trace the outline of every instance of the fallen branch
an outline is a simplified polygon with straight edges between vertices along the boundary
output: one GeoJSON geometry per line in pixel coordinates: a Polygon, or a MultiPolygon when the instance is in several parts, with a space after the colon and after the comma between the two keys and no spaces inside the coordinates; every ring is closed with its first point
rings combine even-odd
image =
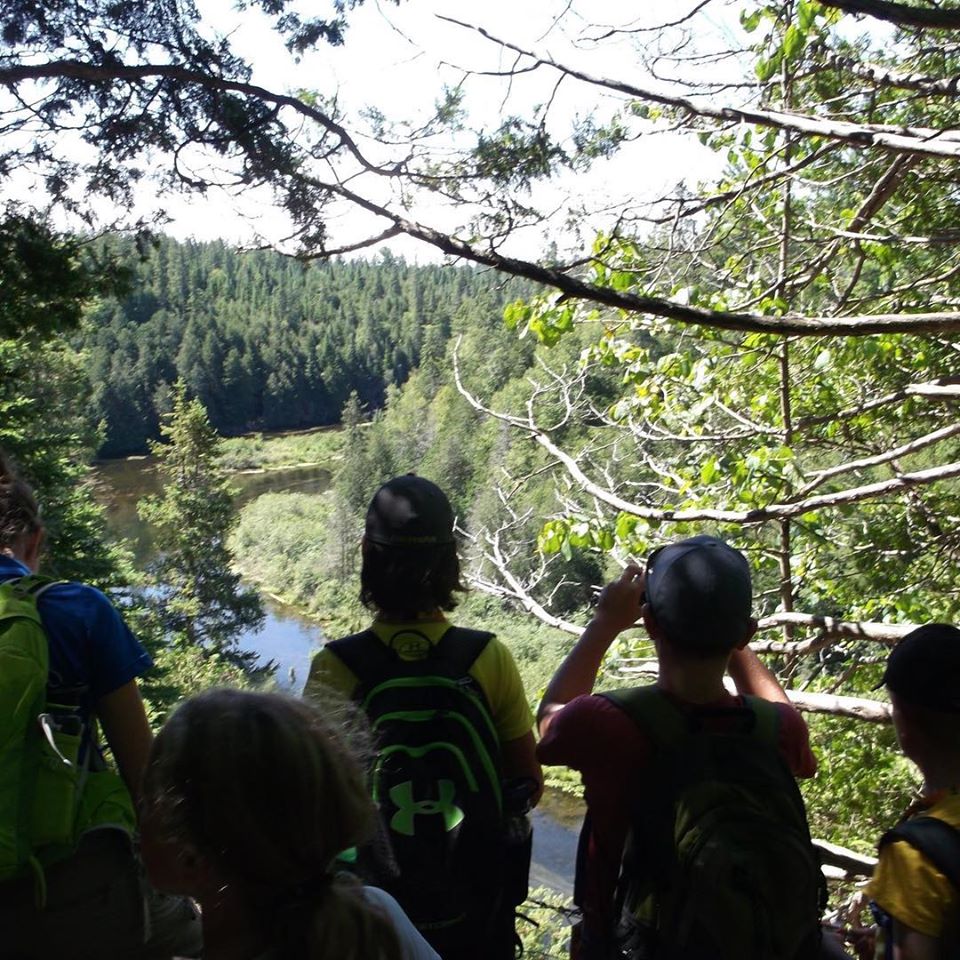
{"type": "Polygon", "coordinates": [[[843,847],[821,839],[814,839],[813,844],[817,851],[823,865],[838,868],[842,875],[837,877],[827,874],[831,879],[849,879],[872,876],[877,863],[877,858],[860,854],[843,847]]]}
{"type": "MultiPolygon", "coordinates": [[[[891,705],[886,702],[846,696],[795,690],[785,690],[787,695],[793,705],[803,712],[842,716],[867,722],[885,724],[891,722],[891,705]]],[[[656,677],[658,673],[657,661],[643,661],[634,666],[625,666],[618,669],[614,663],[615,675],[625,679],[643,677],[656,677]]],[[[728,677],[725,682],[732,684],[728,677]]]]}

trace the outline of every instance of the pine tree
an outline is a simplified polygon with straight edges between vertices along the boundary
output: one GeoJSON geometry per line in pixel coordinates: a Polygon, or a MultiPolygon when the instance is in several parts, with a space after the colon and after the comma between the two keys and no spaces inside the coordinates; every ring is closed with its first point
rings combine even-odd
{"type": "Polygon", "coordinates": [[[158,555],[150,571],[156,583],[152,601],[169,636],[218,654],[249,668],[255,655],[238,650],[239,635],[263,624],[264,613],[259,594],[242,586],[239,575],[232,570],[233,558],[227,544],[227,536],[236,522],[231,489],[215,458],[221,440],[211,425],[201,401],[189,398],[183,380],[175,384],[172,413],[165,415],[161,431],[164,442],[150,444],[166,484],[161,495],[144,498],[137,507],[142,518],[155,528],[158,555]]]}

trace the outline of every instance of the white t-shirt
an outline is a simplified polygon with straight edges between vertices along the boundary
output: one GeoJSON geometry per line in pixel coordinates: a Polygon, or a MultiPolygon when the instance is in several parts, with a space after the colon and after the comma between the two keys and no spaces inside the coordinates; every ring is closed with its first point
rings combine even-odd
{"type": "Polygon", "coordinates": [[[377,906],[388,916],[398,936],[403,960],[442,960],[417,930],[394,898],[383,890],[375,887],[365,886],[364,895],[368,902],[377,906]]]}
{"type": "MultiPolygon", "coordinates": [[[[388,917],[395,930],[400,947],[402,960],[442,960],[417,930],[394,898],[384,891],[375,887],[363,886],[363,894],[368,903],[375,906],[388,917]]],[[[275,953],[271,950],[258,956],[255,960],[275,960],[275,953]]],[[[174,958],[174,960],[185,960],[185,958],[174,958]]]]}

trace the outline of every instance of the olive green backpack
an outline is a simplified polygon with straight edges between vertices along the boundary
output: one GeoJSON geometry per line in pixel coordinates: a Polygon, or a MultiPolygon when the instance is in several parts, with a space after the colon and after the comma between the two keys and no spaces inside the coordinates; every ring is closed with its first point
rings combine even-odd
{"type": "Polygon", "coordinates": [[[620,913],[617,955],[636,960],[815,960],[820,954],[820,917],[826,893],[818,859],[810,839],[802,797],[778,750],[778,712],[772,703],[748,696],[742,709],[681,709],[656,687],[639,687],[601,694],[625,710],[651,744],[652,756],[644,777],[641,796],[635,797],[617,898],[620,913]]]}
{"type": "Polygon", "coordinates": [[[135,820],[131,801],[119,777],[110,771],[90,772],[89,764],[78,761],[85,733],[90,742],[86,753],[93,758],[95,730],[87,731],[77,704],[53,702],[48,693],[49,645],[37,609],[37,599],[55,582],[41,576],[28,576],[0,583],[0,881],[33,871],[43,896],[43,866],[69,856],[83,833],[94,826],[114,826],[132,833],[135,820]]]}

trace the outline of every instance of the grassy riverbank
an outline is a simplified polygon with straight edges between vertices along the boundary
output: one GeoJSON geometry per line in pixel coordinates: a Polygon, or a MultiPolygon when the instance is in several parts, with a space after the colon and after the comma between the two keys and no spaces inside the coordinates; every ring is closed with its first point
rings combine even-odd
{"type": "Polygon", "coordinates": [[[327,427],[303,431],[296,431],[273,435],[253,434],[223,440],[219,455],[220,465],[229,472],[242,472],[276,470],[300,466],[321,465],[333,469],[342,456],[343,434],[339,427],[327,427]]]}

